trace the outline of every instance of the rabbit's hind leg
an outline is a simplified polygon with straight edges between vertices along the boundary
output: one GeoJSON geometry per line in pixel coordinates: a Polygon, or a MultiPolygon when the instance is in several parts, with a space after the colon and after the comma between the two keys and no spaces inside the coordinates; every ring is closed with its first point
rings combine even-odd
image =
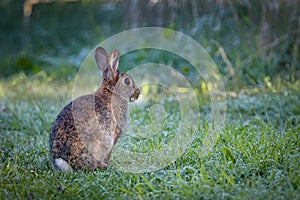
{"type": "Polygon", "coordinates": [[[69,163],[63,159],[62,158],[58,158],[54,160],[52,164],[53,169],[58,170],[65,172],[73,172],[73,170],[69,163]]]}

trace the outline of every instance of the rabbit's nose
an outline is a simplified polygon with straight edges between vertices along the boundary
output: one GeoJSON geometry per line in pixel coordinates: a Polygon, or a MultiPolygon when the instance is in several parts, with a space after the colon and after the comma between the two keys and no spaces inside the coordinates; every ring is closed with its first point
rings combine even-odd
{"type": "Polygon", "coordinates": [[[130,97],[130,101],[132,102],[138,99],[138,98],[140,94],[140,91],[137,87],[137,89],[135,89],[134,94],[130,97]]]}

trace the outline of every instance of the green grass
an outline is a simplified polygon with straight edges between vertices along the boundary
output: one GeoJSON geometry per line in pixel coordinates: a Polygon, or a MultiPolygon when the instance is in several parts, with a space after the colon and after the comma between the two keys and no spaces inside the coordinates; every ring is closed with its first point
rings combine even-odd
{"type": "MultiPolygon", "coordinates": [[[[30,20],[30,26],[24,28],[22,10],[23,1],[7,0],[0,3],[1,48],[0,53],[0,199],[205,199],[300,199],[300,139],[300,134],[299,27],[299,4],[294,1],[266,1],[265,6],[259,1],[216,2],[212,1],[197,1],[190,0],[181,2],[161,1],[163,7],[151,8],[146,1],[138,1],[138,8],[124,0],[106,7],[96,1],[81,1],[77,3],[61,3],[41,4],[35,5],[30,20]],[[101,172],[66,174],[52,171],[48,149],[48,136],[51,125],[59,111],[72,99],[72,89],[76,72],[85,56],[97,43],[131,27],[160,26],[177,30],[190,36],[201,44],[216,63],[221,73],[227,92],[227,109],[225,126],[216,145],[205,158],[201,156],[203,134],[207,133],[210,114],[210,102],[205,83],[197,76],[193,67],[186,61],[162,50],[146,49],[131,52],[121,57],[120,64],[125,71],[141,64],[154,62],[171,66],[187,78],[197,90],[201,115],[197,136],[193,142],[180,158],[171,164],[156,171],[145,173],[130,173],[119,171],[114,167],[101,172]],[[262,19],[266,19],[271,27],[266,46],[259,47],[259,38],[265,34],[261,31],[262,19]],[[132,9],[140,11],[139,18],[134,15],[127,15],[132,9]],[[173,20],[161,16],[164,12],[165,16],[178,16],[173,20]]],[[[133,137],[124,134],[118,146],[138,152],[160,149],[174,137],[181,119],[177,112],[169,112],[178,109],[178,103],[170,101],[165,108],[165,113],[170,113],[162,127],[163,136],[157,134],[147,140],[143,137],[148,136],[157,131],[157,126],[147,126],[151,121],[151,104],[145,105],[145,109],[132,109],[130,115],[134,120],[135,125],[132,130],[139,130],[144,134],[133,137]],[[141,131],[138,126],[145,127],[141,131]]],[[[126,161],[127,157],[113,160],[126,161]]],[[[155,98],[152,103],[160,104],[155,98]]]]}
{"type": "MultiPolygon", "coordinates": [[[[107,170],[90,173],[76,172],[70,174],[52,171],[48,153],[48,134],[51,124],[60,110],[71,98],[71,90],[74,82],[63,83],[53,80],[42,73],[31,78],[21,74],[5,80],[0,80],[0,129],[1,133],[0,138],[0,199],[126,199],[291,199],[300,199],[300,172],[299,168],[300,160],[300,116],[300,82],[281,82],[277,80],[271,85],[258,88],[245,89],[238,93],[237,98],[228,97],[227,102],[228,107],[225,127],[216,145],[206,158],[199,156],[202,142],[200,136],[194,140],[184,155],[166,167],[153,172],[141,173],[130,173],[119,171],[113,167],[107,170]]],[[[199,127],[199,132],[208,128],[204,117],[199,127]]],[[[209,108],[209,102],[200,105],[200,111],[209,108]]],[[[148,120],[145,116],[139,120],[148,120]]],[[[147,144],[152,147],[157,144],[147,144]]]]}

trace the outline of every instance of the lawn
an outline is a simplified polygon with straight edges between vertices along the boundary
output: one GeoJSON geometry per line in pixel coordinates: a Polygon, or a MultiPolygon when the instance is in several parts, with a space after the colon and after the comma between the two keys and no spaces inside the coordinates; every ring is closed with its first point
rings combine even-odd
{"type": "MultiPolygon", "coordinates": [[[[57,172],[52,170],[48,151],[48,135],[51,124],[62,107],[71,99],[72,81],[65,81],[53,80],[42,72],[30,77],[23,74],[16,75],[8,79],[1,80],[0,85],[1,110],[0,114],[1,126],[1,136],[0,187],[1,197],[7,199],[100,199],[104,198],[117,199],[225,199],[299,199],[300,172],[299,168],[300,160],[300,128],[299,124],[300,108],[300,82],[287,82],[276,80],[272,85],[241,90],[236,97],[227,96],[227,112],[225,125],[217,142],[205,158],[199,154],[202,145],[200,133],[207,128],[206,116],[200,121],[198,135],[179,159],[163,168],[151,172],[137,173],[124,172],[115,167],[106,170],[89,173],[82,172],[70,173],[57,172]]],[[[209,108],[209,102],[201,102],[200,111],[209,108]]],[[[148,118],[140,117],[140,124],[148,118]]]]}
{"type": "MultiPolygon", "coordinates": [[[[300,67],[300,33],[299,28],[300,4],[296,1],[203,1],[186,0],[182,1],[99,1],[57,2],[34,5],[30,18],[24,18],[22,9],[23,1],[7,0],[0,3],[0,73],[0,199],[268,199],[300,199],[300,67]],[[130,106],[129,121],[126,132],[121,137],[113,154],[110,168],[89,173],[85,172],[65,173],[53,171],[49,155],[48,141],[50,128],[60,110],[78,94],[85,93],[85,88],[81,91],[73,90],[77,83],[76,76],[85,57],[97,44],[133,27],[162,27],[174,30],[191,38],[202,46],[218,67],[226,92],[226,112],[224,125],[210,147],[206,150],[206,138],[211,127],[212,105],[207,82],[198,74],[189,61],[163,48],[153,49],[147,48],[129,52],[120,58],[120,68],[124,71],[154,63],[168,66],[170,71],[175,71],[191,83],[198,105],[193,104],[191,113],[181,107],[180,98],[167,87],[142,87],[141,99],[148,100],[143,104],[138,101],[130,106]],[[173,141],[177,148],[159,155],[153,154],[150,161],[138,156],[165,149],[173,141]],[[184,120],[192,124],[195,129],[179,131],[184,120]],[[184,143],[174,139],[179,134],[193,139],[184,143]],[[132,152],[134,156],[128,157],[126,151],[132,152]]],[[[180,39],[172,43],[183,44],[178,51],[191,48],[180,39]]],[[[92,72],[93,78],[89,77],[85,81],[98,81],[97,74],[92,72]]],[[[160,78],[165,77],[169,80],[172,74],[160,73],[160,78]]],[[[83,81],[84,86],[93,87],[83,81]]],[[[143,40],[143,35],[135,39],[143,40]]],[[[119,43],[110,48],[118,48],[119,43]]],[[[165,31],[165,37],[171,32],[165,31]]],[[[179,91],[186,91],[175,87],[179,91]]]]}

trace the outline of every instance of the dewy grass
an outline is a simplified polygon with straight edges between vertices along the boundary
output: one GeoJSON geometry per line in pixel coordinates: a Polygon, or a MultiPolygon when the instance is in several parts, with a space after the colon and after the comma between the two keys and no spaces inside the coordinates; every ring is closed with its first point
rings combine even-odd
{"type": "MultiPolygon", "coordinates": [[[[287,84],[282,89],[278,86],[270,88],[256,88],[240,92],[236,98],[228,98],[227,120],[223,132],[216,145],[207,156],[203,158],[199,156],[202,143],[200,134],[193,142],[183,156],[166,167],[156,171],[145,173],[129,173],[118,171],[113,167],[106,170],[89,173],[82,172],[68,173],[56,172],[52,170],[48,150],[48,135],[51,125],[60,109],[70,100],[70,87],[53,81],[47,81],[47,78],[31,78],[21,75],[10,79],[0,81],[1,86],[0,139],[0,191],[1,199],[149,199],[300,199],[300,175],[299,171],[300,157],[299,145],[300,147],[299,104],[300,100],[299,81],[287,84]]],[[[157,138],[144,145],[143,151],[150,147],[154,148],[161,139],[157,138]]],[[[140,115],[134,120],[148,120],[141,111],[134,111],[133,115],[140,115]]],[[[199,131],[207,129],[207,125],[205,116],[199,125],[199,131]]],[[[174,120],[171,115],[168,120],[174,120]]]]}

